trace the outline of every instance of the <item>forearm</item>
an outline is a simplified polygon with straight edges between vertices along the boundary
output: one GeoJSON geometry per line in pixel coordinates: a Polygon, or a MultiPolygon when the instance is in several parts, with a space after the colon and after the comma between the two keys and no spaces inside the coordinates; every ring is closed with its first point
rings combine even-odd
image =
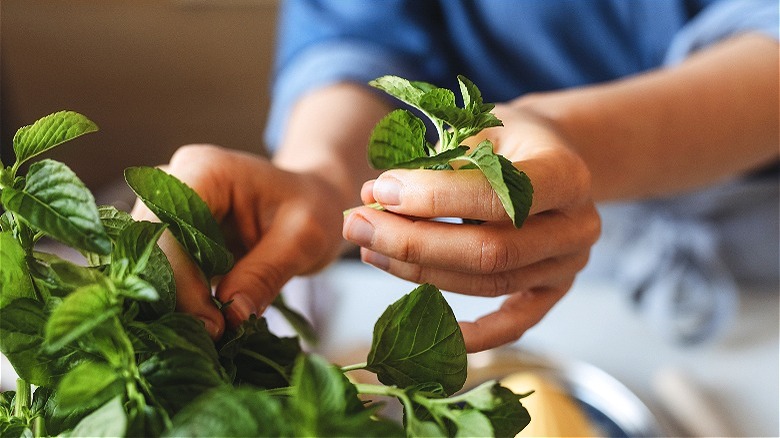
{"type": "Polygon", "coordinates": [[[745,35],[733,38],[694,55],[681,65],[602,85],[559,92],[534,95],[519,99],[514,104],[541,115],[552,122],[587,163],[592,175],[593,192],[596,200],[636,199],[673,194],[703,186],[744,173],[778,159],[778,44],[760,35],[745,35]]]}
{"type": "Polygon", "coordinates": [[[280,148],[273,158],[274,164],[286,170],[315,174],[334,187],[346,203],[345,207],[360,202],[359,194],[362,183],[374,177],[379,173],[369,167],[366,157],[366,146],[374,126],[390,109],[388,104],[368,89],[358,84],[342,83],[316,90],[304,96],[294,107],[284,134],[280,148]]]}

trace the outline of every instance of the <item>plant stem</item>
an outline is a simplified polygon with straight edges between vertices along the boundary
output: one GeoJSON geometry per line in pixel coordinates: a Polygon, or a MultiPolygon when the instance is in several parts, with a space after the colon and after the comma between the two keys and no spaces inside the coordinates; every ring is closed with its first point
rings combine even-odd
{"type": "Polygon", "coordinates": [[[362,362],[364,363],[360,363],[341,367],[342,372],[347,372],[360,369],[363,369],[367,367],[367,362],[362,362]]]}
{"type": "Polygon", "coordinates": [[[13,416],[21,418],[25,415],[25,410],[29,410],[31,402],[31,385],[21,378],[17,378],[17,384],[13,416]]]}

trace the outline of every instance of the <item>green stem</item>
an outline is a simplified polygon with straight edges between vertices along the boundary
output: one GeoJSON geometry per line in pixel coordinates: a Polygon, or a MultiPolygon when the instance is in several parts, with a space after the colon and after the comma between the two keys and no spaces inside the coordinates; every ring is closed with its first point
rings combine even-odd
{"type": "Polygon", "coordinates": [[[269,366],[279,373],[288,383],[290,383],[287,374],[286,370],[277,363],[266,357],[258,353],[251,350],[245,349],[241,349],[238,351],[244,354],[269,366]]]}
{"type": "Polygon", "coordinates": [[[347,372],[360,369],[363,369],[367,367],[367,362],[362,362],[364,363],[360,363],[341,367],[342,372],[346,373],[347,372]]]}
{"type": "Polygon", "coordinates": [[[18,378],[15,399],[13,416],[21,418],[25,415],[25,410],[29,410],[31,402],[31,385],[21,378],[18,378]]]}
{"type": "Polygon", "coordinates": [[[34,418],[32,426],[32,430],[34,438],[39,438],[44,437],[48,435],[46,431],[45,422],[43,417],[39,415],[34,418]]]}

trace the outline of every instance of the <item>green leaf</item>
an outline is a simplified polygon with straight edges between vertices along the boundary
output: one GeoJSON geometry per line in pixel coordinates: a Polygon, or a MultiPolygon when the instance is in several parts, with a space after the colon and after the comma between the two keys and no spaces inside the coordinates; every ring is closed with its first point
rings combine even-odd
{"type": "Polygon", "coordinates": [[[261,436],[291,436],[289,417],[278,401],[262,391],[246,388],[220,387],[209,391],[185,407],[174,417],[171,429],[165,433],[165,437],[238,437],[261,436]]]}
{"type": "Polygon", "coordinates": [[[135,275],[130,275],[124,279],[117,289],[117,293],[121,295],[138,301],[153,302],[159,300],[160,296],[155,288],[150,283],[135,275]]]}
{"type": "Polygon", "coordinates": [[[378,122],[371,134],[368,146],[368,155],[370,164],[376,169],[387,169],[396,167],[400,163],[404,163],[418,158],[427,157],[428,146],[425,137],[425,126],[421,120],[408,111],[400,109],[391,112],[378,122]]]}
{"type": "Polygon", "coordinates": [[[45,329],[45,351],[52,353],[57,352],[65,346],[90,332],[116,316],[120,310],[119,306],[111,302],[105,284],[92,284],[78,289],[67,296],[63,301],[53,312],[47,322],[45,329]]]}
{"type": "Polygon", "coordinates": [[[51,358],[41,353],[41,347],[44,338],[43,334],[46,323],[46,316],[43,309],[43,304],[35,300],[24,298],[19,298],[0,309],[0,349],[12,365],[17,374],[28,382],[37,386],[51,386],[56,379],[67,371],[69,363],[74,358],[66,356],[56,359],[51,358]]]}
{"type": "Polygon", "coordinates": [[[297,338],[288,337],[280,338],[269,331],[265,318],[258,318],[253,316],[241,324],[236,330],[227,332],[217,345],[222,365],[233,378],[233,384],[238,385],[248,384],[268,389],[288,386],[291,371],[297,357],[301,352],[301,348],[297,338]]]}
{"type": "Polygon", "coordinates": [[[302,339],[312,345],[316,345],[318,340],[317,335],[310,321],[303,315],[297,311],[289,307],[285,301],[283,295],[279,293],[272,303],[272,306],[279,311],[279,312],[302,339]]]}
{"type": "MultiPolygon", "coordinates": [[[[138,275],[142,279],[148,282],[158,293],[160,299],[150,302],[139,302],[139,319],[146,320],[152,320],[174,311],[176,303],[176,291],[172,268],[167,258],[158,245],[151,245],[151,251],[143,269],[138,275]]],[[[129,213],[118,210],[111,206],[100,206],[98,209],[101,220],[110,238],[115,242],[120,241],[124,229],[135,222],[129,213]]],[[[109,265],[112,259],[111,255],[100,255],[86,252],[85,256],[92,266],[109,265]]]]}
{"type": "Polygon", "coordinates": [[[196,261],[208,278],[228,272],[233,265],[233,256],[226,246],[218,225],[204,201],[189,187],[171,175],[159,169],[148,167],[133,167],[125,170],[125,179],[138,196],[160,220],[168,225],[172,233],[196,261]]]}
{"type": "Polygon", "coordinates": [[[455,316],[439,290],[433,285],[423,284],[388,307],[376,323],[367,368],[376,373],[381,383],[403,387],[430,382],[439,383],[448,395],[461,389],[466,379],[467,361],[464,340],[455,316]]]}
{"type": "Polygon", "coordinates": [[[477,410],[451,410],[449,413],[449,419],[454,422],[457,429],[456,437],[488,437],[495,436],[491,422],[484,414],[477,410]]]}
{"type": "Polygon", "coordinates": [[[469,148],[466,146],[460,146],[453,149],[449,149],[430,157],[420,157],[407,162],[396,164],[394,168],[420,169],[423,168],[430,169],[434,168],[437,169],[446,166],[450,168],[449,164],[451,161],[459,159],[465,156],[469,148]]]}
{"type": "Polygon", "coordinates": [[[167,226],[164,224],[145,221],[132,222],[123,227],[119,233],[112,255],[112,260],[123,259],[129,260],[129,272],[133,274],[138,274],[143,272],[150,258],[152,253],[157,246],[157,241],[167,226]]]}
{"type": "Polygon", "coordinates": [[[519,228],[527,217],[531,206],[533,190],[530,180],[525,173],[519,171],[508,159],[494,153],[492,143],[488,140],[484,140],[468,155],[463,158],[475,165],[481,170],[499,198],[504,208],[515,227],[519,228]]]}
{"type": "Polygon", "coordinates": [[[72,431],[71,436],[77,437],[81,436],[98,437],[118,437],[125,436],[128,425],[128,419],[126,414],[121,396],[116,396],[107,402],[80,421],[72,431]]]}
{"type": "Polygon", "coordinates": [[[52,254],[34,252],[34,259],[30,262],[31,274],[39,290],[45,291],[49,297],[64,297],[78,288],[109,280],[97,269],[77,265],[52,254]]]}
{"type": "Polygon", "coordinates": [[[179,313],[171,313],[162,316],[157,320],[150,322],[133,321],[128,325],[127,330],[133,341],[135,351],[150,356],[171,348],[187,350],[201,355],[209,361],[214,369],[226,384],[230,382],[220,363],[218,354],[214,344],[206,331],[203,323],[189,314],[179,313]]]}
{"type": "Polygon", "coordinates": [[[49,160],[44,160],[31,165],[24,189],[6,188],[2,191],[2,202],[6,208],[48,235],[72,247],[107,255],[111,249],[111,243],[100,221],[94,198],[87,188],[69,168],[60,162],[49,160]]]}
{"type": "Polygon", "coordinates": [[[224,385],[224,381],[214,369],[212,363],[202,355],[189,350],[175,348],[171,348],[154,355],[139,365],[139,369],[142,376],[152,388],[156,398],[169,414],[175,414],[194,399],[209,390],[224,385]]]}
{"type": "Polygon", "coordinates": [[[516,394],[507,388],[497,384],[492,387],[492,393],[497,400],[493,408],[489,410],[482,410],[483,414],[487,416],[492,425],[496,436],[515,436],[527,426],[531,420],[530,414],[519,400],[528,394],[520,395],[516,394]]]}
{"type": "Polygon", "coordinates": [[[419,81],[415,82],[399,77],[390,75],[385,75],[369,82],[369,85],[381,90],[398,99],[416,108],[420,108],[420,101],[425,94],[437,88],[434,85],[419,81]]]}
{"type": "Polygon", "coordinates": [[[71,111],[61,111],[46,116],[27,126],[20,128],[16,133],[13,139],[13,148],[16,155],[16,162],[15,167],[35,156],[84,134],[98,131],[97,125],[81,114],[71,111]]]}
{"type": "Polygon", "coordinates": [[[300,355],[294,369],[291,396],[288,403],[291,411],[288,416],[297,420],[293,423],[295,436],[398,436],[403,433],[396,424],[376,419],[373,409],[354,410],[355,405],[360,403],[355,388],[338,368],[317,355],[300,355]]]}
{"type": "Polygon", "coordinates": [[[125,387],[121,374],[105,363],[85,361],[70,370],[62,379],[57,387],[57,395],[60,408],[66,411],[86,411],[102,405],[116,396],[123,396],[125,387]]]}
{"type": "Polygon", "coordinates": [[[25,250],[13,236],[11,232],[0,232],[0,308],[4,307],[11,302],[19,298],[23,298],[38,299],[33,285],[27,263],[27,256],[25,250]]]}

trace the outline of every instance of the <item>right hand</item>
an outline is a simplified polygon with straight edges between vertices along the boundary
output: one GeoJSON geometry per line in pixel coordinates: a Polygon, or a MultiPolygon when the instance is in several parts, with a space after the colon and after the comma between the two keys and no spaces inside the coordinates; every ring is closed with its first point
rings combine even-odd
{"type": "MultiPolygon", "coordinates": [[[[284,171],[260,156],[208,145],[190,145],[179,148],[164,169],[190,186],[202,197],[219,223],[233,234],[227,238],[237,260],[234,268],[216,283],[216,297],[222,302],[232,301],[223,315],[211,301],[211,289],[194,263],[167,231],[160,240],[160,246],[168,257],[173,268],[177,292],[177,309],[202,319],[212,339],[220,338],[226,326],[236,326],[253,314],[260,315],[269,306],[284,284],[294,276],[313,273],[322,268],[337,257],[343,244],[340,233],[343,217],[342,212],[348,205],[338,191],[321,178],[312,174],[284,171]]],[[[138,200],[133,210],[135,220],[157,220],[152,212],[138,200]]]]}

